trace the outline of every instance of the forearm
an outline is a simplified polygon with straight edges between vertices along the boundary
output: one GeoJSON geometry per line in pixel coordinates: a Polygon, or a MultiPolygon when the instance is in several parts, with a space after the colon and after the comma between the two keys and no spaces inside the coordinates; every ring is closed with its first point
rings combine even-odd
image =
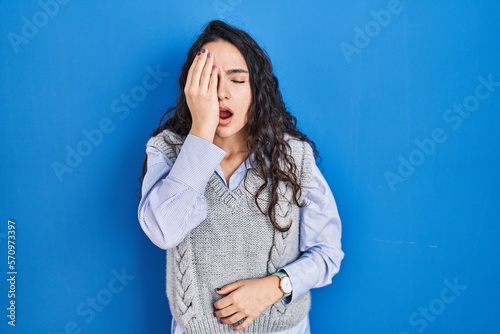
{"type": "Polygon", "coordinates": [[[153,189],[141,203],[139,210],[139,220],[142,228],[145,233],[156,246],[163,249],[168,249],[174,247],[181,242],[188,233],[202,221],[206,218],[206,204],[203,197],[192,189],[170,178],[166,178],[157,189],[153,189]],[[167,188],[172,191],[183,186],[183,189],[176,193],[168,194],[169,196],[162,192],[163,188],[167,188]]]}
{"type": "Polygon", "coordinates": [[[205,219],[207,210],[204,195],[206,184],[225,153],[214,145],[194,136],[188,136],[174,164],[156,149],[148,147],[148,171],[144,179],[142,192],[143,196],[139,205],[138,215],[141,227],[154,244],[163,249],[172,248],[182,241],[189,232],[205,219]]]}
{"type": "Polygon", "coordinates": [[[288,302],[292,301],[298,298],[308,291],[314,288],[319,288],[328,285],[332,282],[332,278],[339,272],[340,267],[340,263],[344,255],[340,249],[331,249],[327,251],[322,250],[321,253],[311,250],[305,253],[297,260],[281,268],[283,270],[287,273],[291,280],[293,288],[293,292],[291,296],[287,301],[288,302]]]}
{"type": "Polygon", "coordinates": [[[326,181],[315,165],[313,169],[313,176],[310,189],[305,197],[305,206],[301,209],[300,224],[300,249],[303,253],[298,259],[281,268],[286,271],[292,281],[293,289],[292,297],[285,300],[288,302],[297,298],[311,289],[325,286],[331,283],[333,276],[338,273],[344,254],[341,249],[341,223],[334,197],[326,181]]]}

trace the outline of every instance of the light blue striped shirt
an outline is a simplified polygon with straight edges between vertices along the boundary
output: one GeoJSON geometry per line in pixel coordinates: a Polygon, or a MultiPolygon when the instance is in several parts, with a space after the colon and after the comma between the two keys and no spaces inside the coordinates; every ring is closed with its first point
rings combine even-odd
{"type": "MultiPolygon", "coordinates": [[[[143,230],[155,245],[163,249],[173,248],[182,241],[186,235],[206,218],[207,212],[206,202],[204,197],[205,187],[210,177],[215,172],[232,192],[244,180],[250,161],[243,162],[226,183],[220,163],[225,155],[224,151],[212,143],[192,135],[188,135],[178,156],[174,163],[156,148],[146,147],[148,167],[142,186],[142,197],[138,210],[139,221],[143,230]]],[[[339,270],[344,254],[341,249],[341,224],[333,194],[319,169],[314,164],[310,187],[304,197],[304,207],[300,209],[300,248],[302,255],[295,261],[281,268],[286,271],[292,282],[293,294],[282,302],[289,303],[311,289],[325,286],[331,283],[332,278],[339,270]]],[[[278,334],[305,334],[310,332],[308,316],[293,328],[278,334]]],[[[173,320],[172,333],[177,334],[185,333],[173,320]]]]}

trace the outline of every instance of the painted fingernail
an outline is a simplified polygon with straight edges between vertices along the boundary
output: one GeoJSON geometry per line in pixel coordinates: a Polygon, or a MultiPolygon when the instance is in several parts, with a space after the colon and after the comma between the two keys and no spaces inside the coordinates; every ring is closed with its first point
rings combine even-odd
{"type": "Polygon", "coordinates": [[[201,55],[201,52],[198,51],[196,55],[199,56],[201,55]]]}
{"type": "Polygon", "coordinates": [[[218,67],[215,65],[213,65],[213,69],[216,69],[218,67]]]}
{"type": "Polygon", "coordinates": [[[208,53],[207,58],[211,58],[211,53],[208,53]]]}
{"type": "Polygon", "coordinates": [[[215,288],[216,291],[220,291],[222,289],[220,288],[215,288]]]}
{"type": "Polygon", "coordinates": [[[204,47],[201,52],[204,53],[206,52],[206,49],[204,47]]]}

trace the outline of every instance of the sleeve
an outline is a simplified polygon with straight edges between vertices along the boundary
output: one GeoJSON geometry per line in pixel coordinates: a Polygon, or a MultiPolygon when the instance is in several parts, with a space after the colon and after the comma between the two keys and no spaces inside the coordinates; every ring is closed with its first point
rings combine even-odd
{"type": "Polygon", "coordinates": [[[289,303],[311,289],[325,286],[331,283],[333,276],[338,273],[344,254],[341,248],[341,223],[334,197],[326,181],[317,167],[314,163],[310,187],[304,198],[304,206],[300,212],[300,248],[302,255],[296,260],[280,269],[286,271],[292,282],[293,294],[282,302],[289,303]]]}
{"type": "Polygon", "coordinates": [[[174,164],[173,162],[157,148],[150,146],[146,148],[147,158],[147,172],[144,178],[142,188],[142,196],[138,209],[138,218],[142,229],[152,242],[157,246],[163,249],[167,249],[177,246],[191,230],[197,226],[206,218],[207,209],[204,195],[206,184],[225,155],[224,151],[215,145],[201,138],[192,135],[188,135],[174,164]]]}

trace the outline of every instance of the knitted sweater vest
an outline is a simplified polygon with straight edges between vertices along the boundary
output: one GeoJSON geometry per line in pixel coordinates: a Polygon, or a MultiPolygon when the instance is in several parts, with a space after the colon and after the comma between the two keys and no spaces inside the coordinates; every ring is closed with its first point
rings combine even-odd
{"type": "MultiPolygon", "coordinates": [[[[260,212],[255,204],[254,195],[262,181],[250,167],[246,178],[234,191],[230,191],[215,173],[210,178],[205,189],[205,196],[208,210],[206,219],[188,234],[179,245],[167,251],[167,294],[172,315],[187,334],[197,334],[234,333],[231,325],[222,325],[214,315],[213,303],[222,298],[213,290],[239,280],[265,277],[275,272],[281,267],[297,259],[301,254],[299,247],[299,208],[291,202],[292,192],[289,186],[279,184],[279,200],[275,210],[277,221],[282,227],[292,223],[290,229],[284,233],[280,232],[273,227],[268,217],[260,212]]],[[[308,314],[310,307],[310,293],[308,292],[286,305],[278,301],[265,311],[243,332],[264,334],[285,330],[297,325],[308,314]]],[[[304,194],[310,183],[314,159],[311,147],[306,143],[295,139],[287,138],[304,194]]],[[[167,130],[149,140],[148,144],[162,151],[170,160],[175,161],[184,140],[167,130]],[[168,143],[179,143],[174,146],[168,143]]],[[[259,199],[259,203],[265,211],[269,202],[269,192],[264,192],[259,199]]]]}

